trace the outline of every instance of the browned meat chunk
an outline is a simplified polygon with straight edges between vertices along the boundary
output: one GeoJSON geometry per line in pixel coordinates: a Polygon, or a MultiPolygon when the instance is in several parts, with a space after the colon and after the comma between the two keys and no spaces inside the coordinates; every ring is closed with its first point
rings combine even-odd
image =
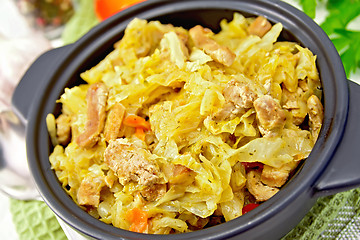
{"type": "Polygon", "coordinates": [[[118,180],[118,178],[115,174],[110,168],[109,171],[108,170],[104,179],[106,186],[110,187],[109,188],[113,187],[114,183],[118,180]]]}
{"type": "Polygon", "coordinates": [[[253,105],[254,100],[258,97],[256,93],[250,89],[250,87],[244,83],[234,80],[230,80],[224,89],[223,92],[225,99],[233,103],[238,108],[251,108],[253,105]]]}
{"type": "Polygon", "coordinates": [[[231,66],[234,61],[236,57],[236,56],[231,50],[224,46],[222,46],[208,36],[209,33],[212,33],[212,31],[199,25],[197,25],[189,30],[190,37],[191,37],[196,47],[203,50],[206,53],[211,56],[213,60],[226,66],[231,66]]]}
{"type": "Polygon", "coordinates": [[[249,34],[254,35],[256,35],[260,37],[263,37],[272,27],[271,23],[264,17],[263,16],[259,16],[254,20],[256,21],[252,22],[248,28],[248,30],[249,34]]]}
{"type": "Polygon", "coordinates": [[[125,113],[125,107],[120,103],[116,103],[112,108],[109,113],[107,117],[107,118],[104,131],[104,135],[107,142],[111,141],[109,140],[114,140],[119,136],[120,130],[125,113]]]}
{"type": "Polygon", "coordinates": [[[106,115],[106,105],[108,93],[106,86],[102,83],[95,83],[90,86],[87,93],[87,121],[86,125],[85,130],[82,134],[80,134],[76,140],[78,145],[85,148],[91,148],[96,144],[99,139],[99,135],[102,131],[104,127],[106,115]]]}
{"type": "Polygon", "coordinates": [[[214,114],[213,119],[213,120],[220,121],[231,119],[235,118],[241,111],[243,109],[238,108],[232,103],[228,101],[225,102],[225,103],[219,111],[214,114]]]}
{"type": "Polygon", "coordinates": [[[261,181],[261,175],[259,172],[255,171],[250,171],[247,175],[247,180],[246,184],[247,188],[252,195],[254,196],[257,201],[265,201],[269,199],[276,194],[279,190],[278,188],[271,187],[264,185],[261,181]]]}
{"type": "Polygon", "coordinates": [[[316,95],[313,95],[308,98],[307,102],[309,118],[309,123],[311,132],[315,142],[318,137],[319,133],[319,132],[321,128],[324,116],[322,103],[316,95]]]}
{"type": "Polygon", "coordinates": [[[213,117],[214,120],[220,120],[233,119],[245,109],[252,107],[254,101],[258,96],[256,92],[252,91],[248,85],[234,79],[229,81],[223,90],[223,94],[225,98],[225,103],[220,111],[217,112],[213,117]]]}
{"type": "Polygon", "coordinates": [[[166,184],[153,184],[155,185],[148,186],[143,190],[141,192],[141,196],[144,197],[145,200],[151,202],[155,201],[161,198],[165,194],[167,189],[166,184]]]}
{"type": "Polygon", "coordinates": [[[97,207],[98,207],[100,200],[100,193],[101,189],[104,185],[104,181],[101,179],[97,177],[87,176],[82,181],[78,190],[77,195],[77,200],[80,205],[91,205],[97,207]]]}
{"type": "Polygon", "coordinates": [[[296,92],[292,92],[288,91],[285,87],[283,90],[282,98],[283,106],[284,109],[288,109],[292,114],[291,114],[293,118],[292,121],[295,125],[300,125],[304,120],[307,114],[306,108],[307,108],[303,101],[304,91],[301,87],[299,87],[296,92]]]}
{"type": "Polygon", "coordinates": [[[56,120],[57,132],[57,139],[59,143],[65,146],[66,145],[70,142],[71,134],[71,117],[65,114],[61,114],[56,120]]]}
{"type": "Polygon", "coordinates": [[[180,31],[180,29],[176,29],[178,30],[176,31],[175,32],[178,37],[180,41],[180,43],[181,49],[185,57],[188,58],[189,56],[189,51],[187,47],[188,39],[189,39],[189,35],[184,31],[180,31]]]}
{"type": "Polygon", "coordinates": [[[129,182],[132,181],[136,182],[141,185],[149,186],[153,184],[158,183],[159,177],[159,168],[156,163],[150,161],[145,158],[146,150],[133,146],[122,139],[111,140],[104,154],[105,162],[111,170],[113,170],[118,177],[121,184],[124,185],[129,182]]]}
{"type": "Polygon", "coordinates": [[[254,106],[259,124],[260,124],[259,128],[260,132],[264,135],[271,136],[277,134],[279,130],[283,128],[285,124],[286,116],[284,111],[281,107],[277,101],[275,101],[272,97],[268,95],[263,96],[258,98],[254,101],[254,106]]]}
{"type": "Polygon", "coordinates": [[[286,164],[279,168],[275,168],[267,165],[264,165],[261,176],[261,181],[265,184],[271,187],[279,187],[283,186],[286,182],[289,176],[290,172],[296,168],[299,163],[299,161],[293,161],[286,164]]]}
{"type": "Polygon", "coordinates": [[[196,173],[190,169],[185,166],[179,164],[171,165],[173,164],[169,165],[168,165],[165,170],[165,174],[168,178],[168,181],[170,185],[177,184],[190,185],[195,179],[196,173]]]}

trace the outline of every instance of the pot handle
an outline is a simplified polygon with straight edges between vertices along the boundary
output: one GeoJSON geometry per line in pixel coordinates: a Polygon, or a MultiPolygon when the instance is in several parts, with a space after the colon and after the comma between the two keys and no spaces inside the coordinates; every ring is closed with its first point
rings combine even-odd
{"type": "Polygon", "coordinates": [[[55,65],[62,55],[69,51],[72,45],[68,45],[61,47],[50,50],[44,53],[35,60],[24,75],[15,90],[12,97],[12,104],[13,110],[20,118],[24,122],[26,122],[31,105],[38,89],[45,79],[44,80],[44,76],[47,76],[47,72],[54,71],[51,66],[55,65]]]}
{"type": "Polygon", "coordinates": [[[349,108],[347,121],[343,137],[333,156],[331,163],[326,168],[323,174],[315,185],[315,197],[334,194],[343,191],[349,190],[360,186],[360,85],[354,82],[349,80],[349,108]]]}

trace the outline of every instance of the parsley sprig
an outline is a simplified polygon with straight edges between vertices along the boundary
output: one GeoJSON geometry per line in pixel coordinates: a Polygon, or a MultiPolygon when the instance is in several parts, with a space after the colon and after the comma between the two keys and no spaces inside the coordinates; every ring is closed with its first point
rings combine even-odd
{"type": "MultiPolygon", "coordinates": [[[[341,57],[347,76],[350,76],[351,73],[355,73],[356,69],[360,67],[360,31],[349,30],[348,26],[351,21],[360,16],[360,0],[327,0],[326,6],[328,14],[324,22],[319,24],[328,35],[337,49],[341,57]]],[[[316,7],[318,2],[323,0],[299,0],[299,2],[302,7],[304,12],[314,19],[316,15],[316,7]]]]}

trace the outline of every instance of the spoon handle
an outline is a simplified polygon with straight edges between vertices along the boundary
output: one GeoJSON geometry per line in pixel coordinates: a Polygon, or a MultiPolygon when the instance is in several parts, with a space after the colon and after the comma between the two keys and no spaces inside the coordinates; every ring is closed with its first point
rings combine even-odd
{"type": "Polygon", "coordinates": [[[9,196],[16,199],[25,200],[41,199],[29,170],[26,157],[25,136],[25,125],[11,109],[0,111],[0,190],[9,196]]]}

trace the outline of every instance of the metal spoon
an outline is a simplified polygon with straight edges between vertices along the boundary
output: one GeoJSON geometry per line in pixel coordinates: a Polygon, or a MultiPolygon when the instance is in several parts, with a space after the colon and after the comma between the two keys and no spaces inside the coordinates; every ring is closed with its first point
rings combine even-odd
{"type": "MultiPolygon", "coordinates": [[[[0,112],[0,191],[13,198],[21,200],[38,200],[43,201],[39,193],[36,188],[33,178],[28,167],[26,154],[25,135],[25,130],[26,122],[21,120],[12,110],[4,110],[0,112]]],[[[65,235],[71,240],[84,240],[88,239],[63,222],[60,218],[56,216],[60,225],[64,231],[65,235]]]]}
{"type": "Polygon", "coordinates": [[[11,197],[16,199],[25,200],[31,200],[35,199],[40,200],[41,198],[36,188],[35,184],[28,167],[26,155],[25,136],[25,123],[11,110],[2,110],[0,113],[0,190],[11,197]]]}

